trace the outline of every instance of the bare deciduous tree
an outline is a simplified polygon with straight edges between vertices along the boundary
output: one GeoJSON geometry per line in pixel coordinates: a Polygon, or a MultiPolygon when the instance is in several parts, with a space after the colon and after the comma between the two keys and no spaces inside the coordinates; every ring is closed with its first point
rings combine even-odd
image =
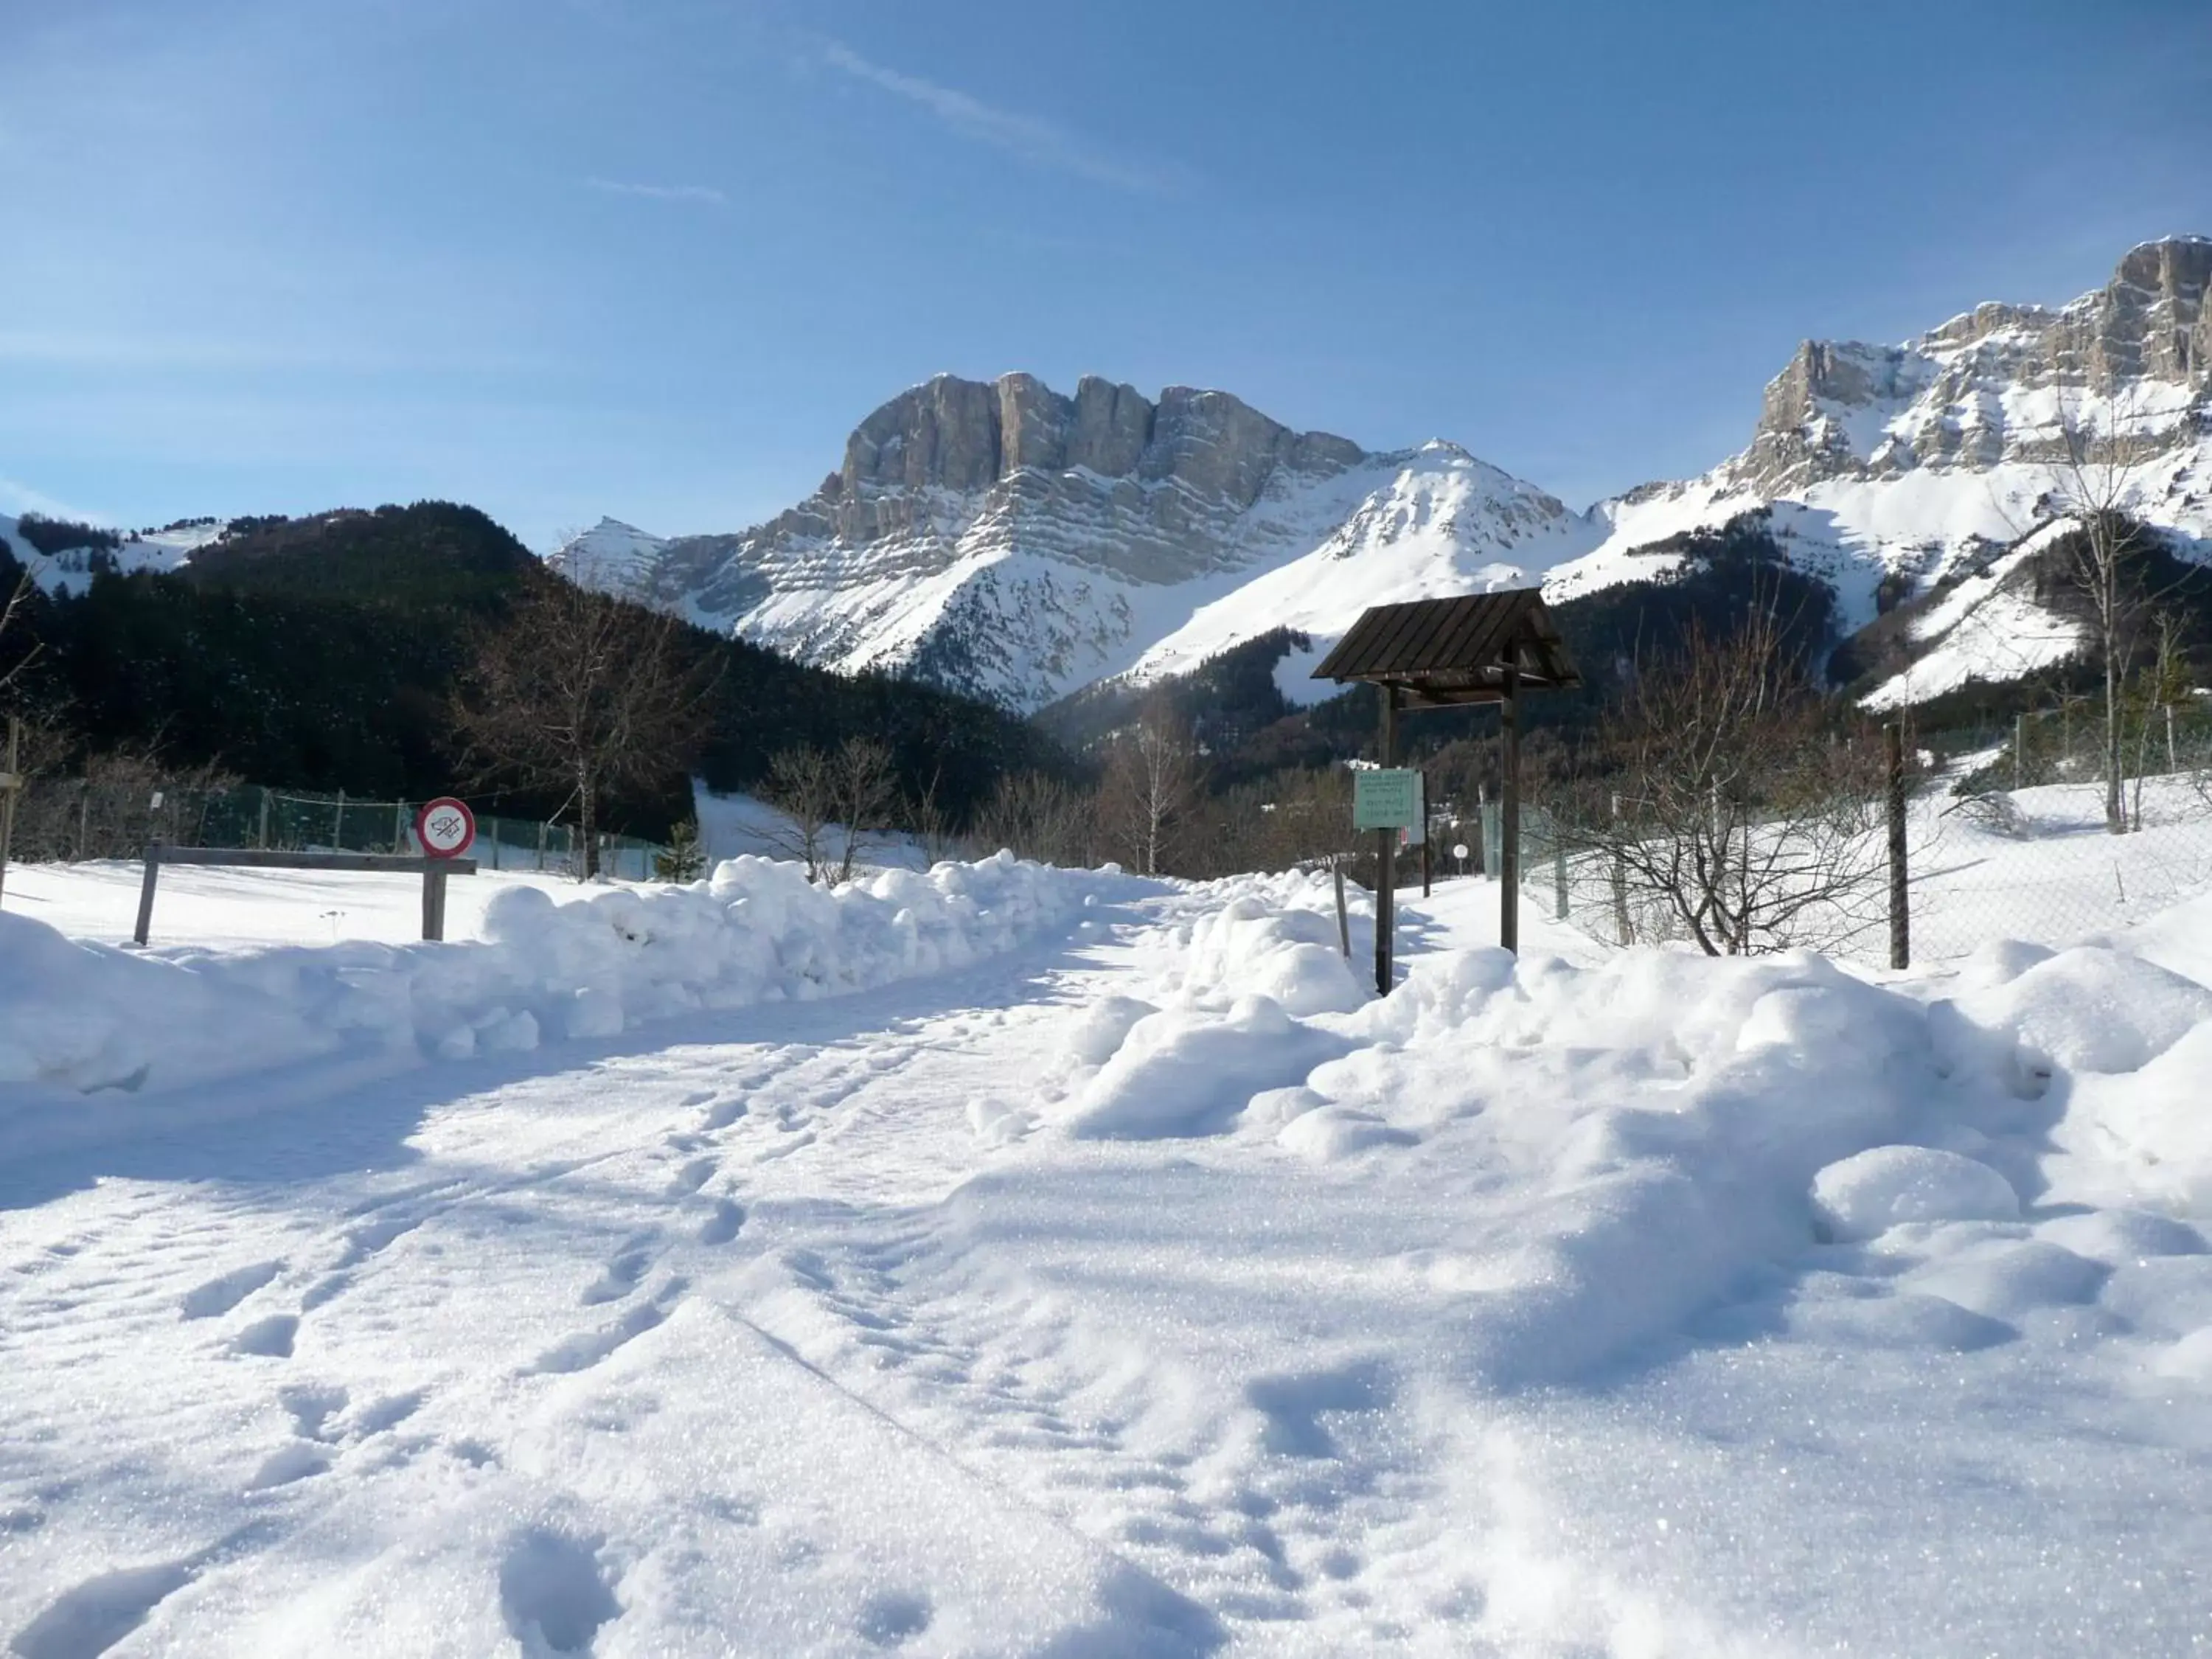
{"type": "Polygon", "coordinates": [[[1070,867],[1087,867],[1097,862],[1098,819],[1094,799],[1063,781],[1037,772],[1003,775],[975,817],[968,839],[974,852],[982,856],[1006,848],[1025,858],[1070,867]]]}
{"type": "Polygon", "coordinates": [[[2124,691],[2137,625],[2154,599],[2142,592],[2138,569],[2145,547],[2130,514],[2147,469],[2160,448],[2148,416],[2135,400],[2118,392],[2109,379],[2093,389],[2069,389],[2061,378],[2057,386],[2060,454],[2051,465],[2051,496],[2055,510],[2076,520],[2079,532],[2064,542],[2067,576],[2086,603],[2094,648],[2101,661],[2103,681],[2105,807],[2108,831],[2120,835],[2130,828],[2124,786],[2124,691]]]}
{"type": "Polygon", "coordinates": [[[1133,731],[1119,736],[1112,744],[1099,797],[1100,812],[1112,842],[1146,875],[1156,875],[1171,858],[1199,794],[1196,746],[1187,726],[1164,702],[1149,704],[1133,731]]]}
{"type": "Polygon", "coordinates": [[[765,794],[787,822],[769,837],[777,848],[804,863],[809,881],[836,888],[852,879],[866,851],[878,843],[898,799],[895,767],[888,748],[875,740],[854,738],[831,752],[808,747],[783,750],[772,758],[765,794]]]}
{"type": "Polygon", "coordinates": [[[581,848],[580,879],[598,874],[598,827],[609,797],[618,790],[658,785],[687,767],[702,726],[703,672],[697,657],[685,650],[682,623],[580,583],[548,575],[533,582],[502,625],[483,636],[454,700],[453,721],[481,783],[568,792],[562,811],[574,807],[581,848]]]}
{"type": "Polygon", "coordinates": [[[29,572],[22,570],[4,604],[0,604],[0,702],[18,681],[40,653],[40,646],[34,641],[23,649],[10,648],[5,642],[24,625],[34,588],[29,572]]]}
{"type": "Polygon", "coordinates": [[[1770,608],[1756,607],[1739,634],[1718,641],[1695,628],[1677,653],[1644,666],[1599,733],[1601,763],[1558,803],[1563,832],[1592,878],[1609,887],[1618,915],[1641,916],[1643,935],[1689,939],[1711,956],[1839,945],[1880,918],[1886,854],[1881,834],[1883,769],[1881,745],[1872,732],[1836,730],[1826,702],[1784,647],[1784,632],[1770,608]]]}

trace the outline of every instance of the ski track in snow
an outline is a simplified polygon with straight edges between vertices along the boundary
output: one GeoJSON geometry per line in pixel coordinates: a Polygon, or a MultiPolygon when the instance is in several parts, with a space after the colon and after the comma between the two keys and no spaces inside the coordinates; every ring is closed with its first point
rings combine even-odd
{"type": "MultiPolygon", "coordinates": [[[[1996,1431],[1950,1438],[1929,1392],[2104,1451],[2111,1504],[2191,1504],[2212,1452],[2142,1418],[2092,1416],[2130,1389],[2034,1391],[2088,1336],[2103,1269],[2004,1322],[1967,1313],[1932,1335],[1937,1372],[1894,1330],[1863,1350],[1798,1332],[1759,1348],[1812,1282],[1840,1322],[1899,1268],[1838,1245],[1816,1265],[1736,1285],[1686,1328],[1573,1391],[1510,1389],[1476,1404],[1449,1311],[1469,1289],[1434,1190],[1410,1188],[1401,1214],[1304,1163],[1206,1139],[1096,1146],[1034,1134],[1069,1033],[1104,996],[1172,990],[1194,900],[1174,896],[1094,912],[1104,926],[932,981],[663,1026],[649,1038],[464,1063],[149,1144],[63,1152],[0,1174],[0,1632],[23,1659],[131,1653],[494,1652],[1516,1653],[1897,1651],[1870,1606],[1913,1561],[1884,1562],[1892,1518],[1847,1493],[1816,1517],[1866,1563],[1843,1576],[1836,1613],[1782,1617],[1746,1590],[1818,1535],[1791,1468],[1886,1427],[1895,1444],[1848,1449],[1909,1507],[1943,1508],[1943,1470],[1978,1469],[1997,1504],[2033,1492],[2039,1466],[2012,1463],[1996,1431]],[[1793,1357],[1857,1368],[1870,1405],[1830,1424],[1793,1357]],[[1220,1217],[1206,1206],[1231,1158],[1254,1195],[1220,1217]],[[1331,1256],[1349,1217],[1372,1239],[1371,1260],[1331,1256]],[[1163,1265],[1166,1238],[1188,1225],[1189,1265],[1163,1265]]],[[[2134,1560],[2086,1564],[2070,1651],[2096,1651],[2134,1583],[2141,1652],[2166,1651],[2209,1601],[2182,1535],[2134,1560]]],[[[1969,1613],[2053,1570],[2045,1540],[1997,1516],[1975,1550],[1985,1575],[1957,1597],[1969,1613]]]]}

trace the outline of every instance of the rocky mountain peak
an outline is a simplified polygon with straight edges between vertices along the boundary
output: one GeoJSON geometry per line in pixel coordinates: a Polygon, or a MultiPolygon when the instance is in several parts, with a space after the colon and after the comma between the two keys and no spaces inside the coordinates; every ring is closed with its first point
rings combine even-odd
{"type": "Polygon", "coordinates": [[[848,441],[838,494],[849,500],[883,490],[941,489],[963,492],[987,489],[1024,468],[1054,474],[1079,470],[1108,479],[1177,480],[1206,495],[1249,507],[1278,466],[1322,476],[1358,464],[1364,455],[1357,445],[1324,433],[1296,433],[1225,392],[1169,386],[1155,404],[1133,386],[1085,375],[1072,398],[1057,392],[1030,374],[1016,373],[984,383],[944,374],[899,394],[864,419],[848,441]]]}
{"type": "MultiPolygon", "coordinates": [[[[2143,396],[2153,384],[2174,389],[2202,405],[2212,393],[2212,307],[2204,303],[2212,279],[2212,239],[2187,235],[2141,244],[2123,256],[2108,283],[2058,310],[1994,302],[1982,304],[1900,347],[1808,339],[1767,387],[1751,446],[1729,466],[1735,480],[1769,495],[1829,478],[1881,476],[1931,465],[1985,466],[2049,446],[2048,431],[2010,423],[2000,392],[2063,385],[2100,399],[2143,396]]],[[[2177,442],[2187,436],[2185,422],[2173,428],[2177,442]]]]}

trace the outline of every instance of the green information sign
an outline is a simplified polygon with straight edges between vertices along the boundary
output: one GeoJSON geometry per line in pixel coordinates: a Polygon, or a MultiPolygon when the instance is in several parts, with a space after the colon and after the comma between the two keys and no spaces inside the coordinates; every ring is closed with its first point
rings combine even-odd
{"type": "Polygon", "coordinates": [[[1419,772],[1410,769],[1369,769],[1354,772],[1354,826],[1357,830],[1403,829],[1419,831],[1425,827],[1419,772]]]}

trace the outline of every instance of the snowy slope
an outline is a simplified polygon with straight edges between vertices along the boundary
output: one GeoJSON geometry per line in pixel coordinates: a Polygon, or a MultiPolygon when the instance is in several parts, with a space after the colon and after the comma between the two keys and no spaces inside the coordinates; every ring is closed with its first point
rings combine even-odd
{"type": "Polygon", "coordinates": [[[166,573],[187,563],[195,550],[220,537],[226,525],[212,520],[154,531],[126,532],[120,546],[115,549],[61,549],[51,556],[43,554],[21,537],[18,520],[0,514],[0,543],[48,593],[81,592],[89,586],[94,569],[106,567],[124,574],[143,569],[166,573]]]}
{"type": "Polygon", "coordinates": [[[597,526],[565,539],[547,562],[582,585],[605,591],[625,593],[648,586],[653,571],[669,544],[665,540],[616,520],[603,517],[597,526]]]}
{"type": "Polygon", "coordinates": [[[1540,584],[1550,568],[1587,551],[1597,538],[1591,521],[1567,512],[1554,498],[1440,441],[1403,457],[1388,458],[1395,471],[1315,549],[1265,570],[1240,572],[1233,591],[1199,608],[1139,658],[1131,677],[1139,680],[1189,670],[1208,657],[1278,627],[1309,634],[1313,647],[1288,658],[1277,676],[1289,695],[1302,702],[1334,690],[1311,684],[1308,672],[1346,624],[1368,605],[1540,584]]]}
{"type": "MultiPolygon", "coordinates": [[[[592,972],[655,1023],[372,1071],[349,1050],[209,1086],[157,1074],[139,1094],[0,1083],[0,1115],[65,1122],[66,1143],[0,1158],[0,1638],[28,1659],[89,1654],[1019,1656],[1593,1655],[1623,1659],[1816,1654],[2186,1653],[2204,1632],[2212,1515],[2200,1499],[2212,1419],[2212,1149],[2198,1109],[2212,1012],[2203,905],[2095,946],[1994,949],[1953,973],[1878,987],[1807,956],[1727,963],[1652,951],[1512,960],[1480,943],[1480,882],[1406,905],[1407,981],[1377,1001],[1337,956],[1327,884],[1291,876],[1190,888],[1000,866],[994,890],[937,890],[924,931],[990,950],[898,969],[900,894],[856,895],[849,933],[752,868],[732,883],[781,951],[837,939],[878,969],[812,1000],[685,1009],[654,987],[802,984],[791,961],[698,981],[706,892],[582,903],[544,927],[532,971],[592,972]],[[986,915],[1022,889],[1064,901],[999,928],[986,915]]],[[[339,953],[107,954],[69,984],[76,1008],[114,1018],[120,979],[181,974],[300,1015],[339,953]]],[[[413,951],[418,973],[497,945],[413,951]]]]}

